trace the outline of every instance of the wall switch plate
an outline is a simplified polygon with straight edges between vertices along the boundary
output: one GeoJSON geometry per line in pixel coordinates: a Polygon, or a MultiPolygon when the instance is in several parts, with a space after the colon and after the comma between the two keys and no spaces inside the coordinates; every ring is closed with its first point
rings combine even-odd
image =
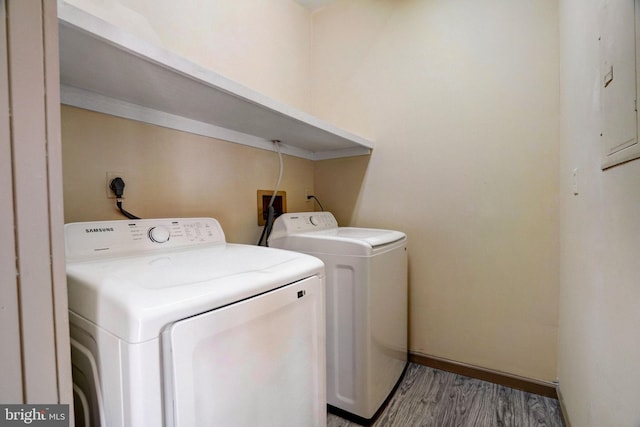
{"type": "Polygon", "coordinates": [[[578,183],[579,175],[579,170],[580,169],[576,168],[572,170],[571,184],[573,195],[578,195],[579,193],[579,187],[578,183]]]}

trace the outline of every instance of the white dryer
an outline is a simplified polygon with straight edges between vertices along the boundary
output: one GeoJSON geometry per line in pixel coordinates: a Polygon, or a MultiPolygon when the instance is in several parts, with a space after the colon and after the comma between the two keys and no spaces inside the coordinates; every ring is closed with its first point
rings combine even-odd
{"type": "Polygon", "coordinates": [[[331,212],[284,213],[275,222],[269,241],[269,246],[307,253],[319,258],[325,263],[326,275],[327,341],[327,398],[330,410],[364,424],[376,417],[402,375],[407,363],[408,286],[407,281],[407,237],[403,232],[389,230],[347,227],[339,227],[331,212]]]}
{"type": "Polygon", "coordinates": [[[215,219],[126,220],[67,224],[65,229],[74,390],[76,399],[76,425],[120,427],[269,426],[326,426],[324,269],[321,261],[311,256],[276,249],[226,243],[223,231],[215,219]]]}

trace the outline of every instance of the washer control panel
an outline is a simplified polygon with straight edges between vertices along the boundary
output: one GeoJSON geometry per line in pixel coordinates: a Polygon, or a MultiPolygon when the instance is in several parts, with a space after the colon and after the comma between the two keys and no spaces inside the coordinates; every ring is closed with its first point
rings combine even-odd
{"type": "Polygon", "coordinates": [[[338,228],[338,224],[334,216],[329,212],[325,211],[321,212],[286,213],[278,217],[275,222],[270,238],[275,238],[292,234],[320,230],[333,229],[338,228]]]}
{"type": "Polygon", "coordinates": [[[119,254],[153,251],[158,249],[207,244],[226,244],[224,233],[218,221],[211,218],[191,218],[189,219],[150,219],[86,222],[65,224],[65,250],[67,259],[95,258],[105,256],[115,256],[119,254]]]}

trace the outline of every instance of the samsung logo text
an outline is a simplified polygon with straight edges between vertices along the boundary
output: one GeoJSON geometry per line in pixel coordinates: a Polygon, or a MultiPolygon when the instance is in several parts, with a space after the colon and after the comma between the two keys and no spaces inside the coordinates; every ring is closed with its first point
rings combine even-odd
{"type": "Polygon", "coordinates": [[[96,233],[113,232],[115,231],[114,228],[110,227],[106,227],[102,228],[89,228],[85,229],[85,232],[88,233],[96,233]]]}

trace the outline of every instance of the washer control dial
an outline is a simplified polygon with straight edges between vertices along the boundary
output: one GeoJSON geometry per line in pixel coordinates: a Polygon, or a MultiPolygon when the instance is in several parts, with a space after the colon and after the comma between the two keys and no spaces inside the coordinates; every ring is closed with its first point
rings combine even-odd
{"type": "Polygon", "coordinates": [[[309,219],[310,223],[315,226],[318,226],[319,224],[319,222],[317,218],[313,216],[310,216],[309,219]]]}
{"type": "Polygon", "coordinates": [[[149,229],[147,234],[150,240],[157,243],[163,243],[167,242],[170,238],[170,233],[169,229],[163,226],[154,226],[149,229]]]}

